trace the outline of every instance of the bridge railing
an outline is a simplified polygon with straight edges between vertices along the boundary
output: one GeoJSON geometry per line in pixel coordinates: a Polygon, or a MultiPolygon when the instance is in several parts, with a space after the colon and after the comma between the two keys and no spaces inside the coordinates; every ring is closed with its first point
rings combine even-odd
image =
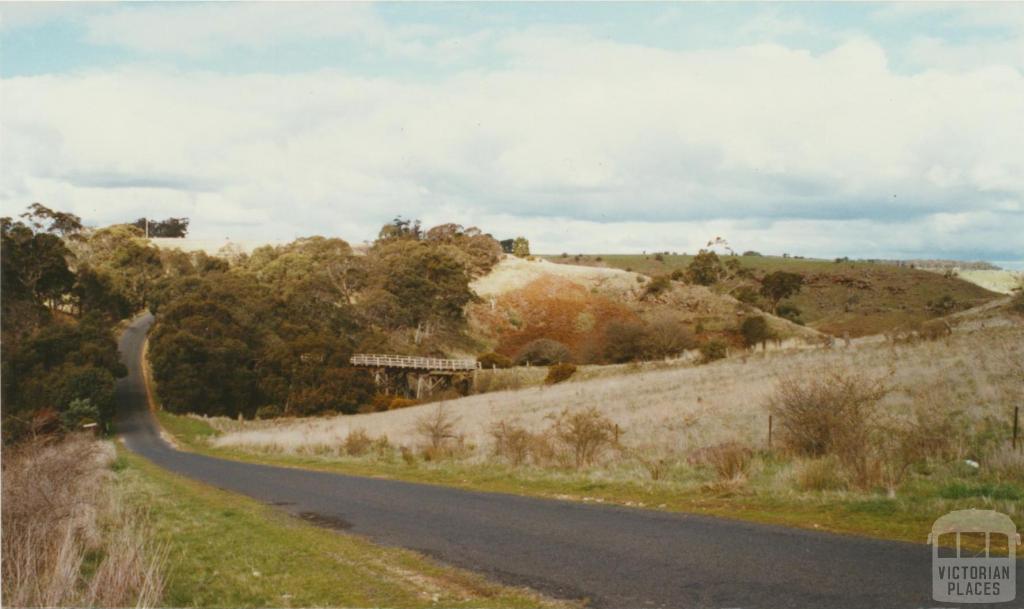
{"type": "Polygon", "coordinates": [[[350,358],[350,363],[355,366],[420,369],[424,370],[445,371],[470,371],[479,368],[475,359],[450,359],[381,354],[355,354],[350,358]]]}

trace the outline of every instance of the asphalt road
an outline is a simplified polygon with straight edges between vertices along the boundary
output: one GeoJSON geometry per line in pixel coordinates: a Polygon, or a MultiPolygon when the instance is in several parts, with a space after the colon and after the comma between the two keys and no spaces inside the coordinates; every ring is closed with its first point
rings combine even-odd
{"type": "Polygon", "coordinates": [[[174,472],[263,501],[318,523],[368,537],[378,543],[411,548],[456,566],[480,572],[505,583],[529,586],[556,597],[586,598],[596,607],[688,607],[837,608],[926,607],[940,605],[931,600],[930,552],[927,546],[873,540],[698,516],[507,495],[234,462],[174,450],[161,439],[147,406],[140,362],[143,341],[153,318],[147,315],[132,322],[120,340],[121,355],[130,374],[118,383],[119,429],[129,449],[174,472]]]}

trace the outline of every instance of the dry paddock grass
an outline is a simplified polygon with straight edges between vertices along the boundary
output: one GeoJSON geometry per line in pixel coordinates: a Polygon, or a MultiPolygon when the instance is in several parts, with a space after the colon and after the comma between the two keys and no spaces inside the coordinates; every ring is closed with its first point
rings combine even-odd
{"type": "Polygon", "coordinates": [[[116,457],[113,445],[84,435],[73,435],[62,440],[42,438],[4,449],[2,479],[2,585],[4,605],[19,607],[95,606],[102,607],[153,606],[159,601],[164,584],[161,572],[163,552],[146,537],[144,516],[126,506],[113,483],[111,465],[116,457]]]}
{"type": "MultiPolygon", "coordinates": [[[[1008,425],[1013,405],[1024,398],[1024,326],[1016,321],[996,327],[963,327],[944,339],[895,345],[877,340],[856,341],[850,346],[783,351],[757,352],[702,366],[690,364],[657,371],[648,371],[518,390],[482,394],[446,402],[445,407],[455,421],[455,429],[477,458],[485,458],[493,449],[492,426],[499,421],[513,421],[529,430],[545,430],[562,410],[595,407],[624,431],[620,442],[627,448],[685,452],[734,441],[753,448],[765,447],[768,421],[767,405],[780,380],[787,377],[812,378],[828,370],[843,370],[882,380],[893,389],[883,400],[883,409],[897,417],[911,413],[916,405],[931,404],[936,408],[963,411],[968,419],[981,425],[990,422],[1008,425]]],[[[320,454],[340,451],[349,433],[360,430],[373,437],[386,436],[391,444],[417,449],[424,443],[417,423],[437,405],[431,404],[388,412],[327,418],[240,422],[223,419],[208,419],[223,434],[213,440],[215,446],[287,454],[320,454]]]]}

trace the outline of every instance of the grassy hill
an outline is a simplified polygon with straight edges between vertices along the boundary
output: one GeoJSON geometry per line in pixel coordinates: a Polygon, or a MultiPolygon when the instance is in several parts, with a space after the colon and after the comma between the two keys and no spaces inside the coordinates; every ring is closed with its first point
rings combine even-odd
{"type": "MultiPolygon", "coordinates": [[[[892,264],[767,256],[740,256],[741,264],[760,275],[776,271],[794,272],[804,276],[805,285],[801,293],[785,301],[799,308],[807,325],[818,330],[839,336],[847,332],[853,337],[880,333],[897,328],[910,326],[940,315],[977,306],[998,297],[996,293],[956,277],[892,264]],[[933,305],[948,296],[950,307],[944,312],[933,305]]],[[[617,268],[653,276],[667,274],[677,269],[686,269],[693,257],[686,255],[649,255],[632,255],[546,256],[551,262],[617,268]]]]}

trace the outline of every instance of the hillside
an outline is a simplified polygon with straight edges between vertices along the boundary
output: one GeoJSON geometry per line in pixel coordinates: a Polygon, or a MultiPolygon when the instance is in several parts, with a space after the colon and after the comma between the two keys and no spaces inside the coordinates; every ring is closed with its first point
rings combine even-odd
{"type": "MultiPolygon", "coordinates": [[[[495,351],[511,358],[536,339],[551,339],[566,345],[576,361],[589,363],[610,361],[606,354],[610,332],[629,324],[664,328],[663,336],[673,332],[686,332],[697,342],[719,339],[733,343],[737,342],[736,328],[743,319],[753,314],[765,316],[769,326],[780,339],[798,338],[816,340],[818,332],[785,320],[761,313],[727,295],[718,294],[704,287],[672,282],[656,290],[648,276],[620,269],[551,263],[542,259],[529,260],[508,256],[487,274],[470,285],[483,301],[469,307],[470,328],[473,336],[492,346],[495,351]]],[[[666,355],[678,355],[682,347],[673,352],[670,346],[664,349],[666,355]]]]}
{"type": "MultiPolygon", "coordinates": [[[[532,429],[543,428],[551,417],[565,408],[597,407],[625,431],[623,442],[630,446],[665,446],[690,451],[732,439],[762,447],[767,433],[767,402],[778,379],[786,375],[811,375],[840,366],[871,376],[884,377],[897,390],[885,399],[886,409],[893,414],[912,412],[914,403],[941,404],[944,409],[962,411],[969,420],[981,421],[991,417],[1001,425],[1007,422],[1005,400],[1015,390],[1015,366],[1024,344],[1024,318],[1001,311],[985,310],[986,325],[959,324],[949,340],[893,345],[871,340],[854,341],[851,347],[806,349],[752,354],[704,366],[681,366],[647,372],[600,377],[560,384],[476,395],[445,403],[466,443],[485,454],[492,441],[488,431],[498,420],[513,419],[532,429]]],[[[413,446],[420,442],[417,421],[436,406],[430,404],[386,412],[316,419],[238,422],[220,418],[211,421],[224,433],[214,441],[217,446],[307,454],[333,449],[353,430],[363,430],[373,436],[385,435],[392,443],[413,446]]]]}
{"type": "MultiPolygon", "coordinates": [[[[811,328],[837,336],[847,333],[854,337],[881,333],[898,328],[911,326],[940,315],[977,306],[997,297],[996,293],[957,277],[909,267],[863,261],[839,261],[768,256],[739,256],[742,266],[753,270],[756,276],[780,270],[802,274],[805,282],[802,292],[784,301],[798,308],[805,323],[811,328]]],[[[685,270],[694,257],[686,255],[602,255],[571,257],[549,256],[547,260],[557,263],[622,269],[653,276],[668,274],[677,269],[685,270]]]]}

